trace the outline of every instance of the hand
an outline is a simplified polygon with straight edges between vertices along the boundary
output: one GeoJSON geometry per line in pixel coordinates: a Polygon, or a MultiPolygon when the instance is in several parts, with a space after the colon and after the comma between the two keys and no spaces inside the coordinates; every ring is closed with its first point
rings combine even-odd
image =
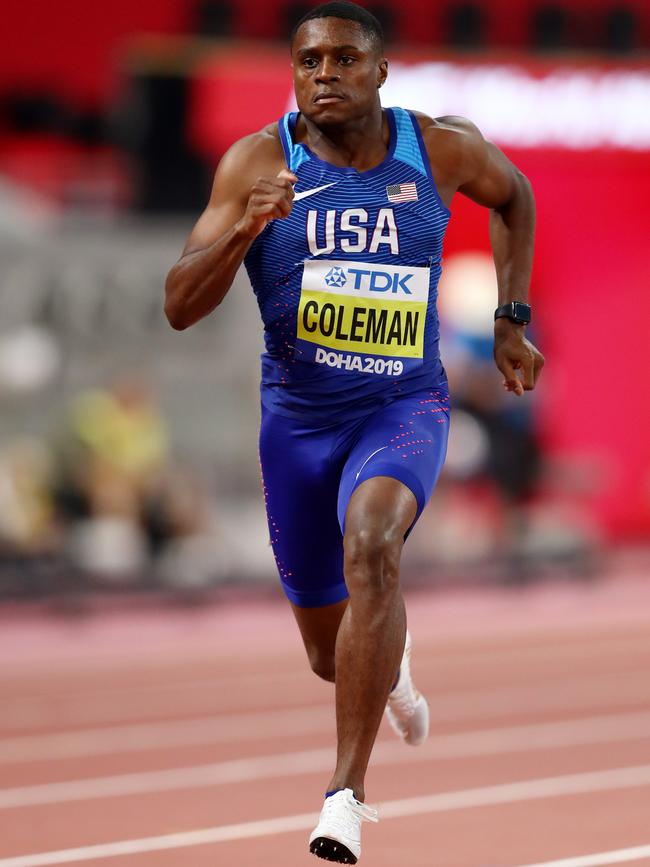
{"type": "Polygon", "coordinates": [[[294,194],[293,186],[298,180],[297,176],[286,169],[282,169],[275,178],[261,177],[257,179],[250,192],[245,214],[240,222],[241,229],[252,239],[256,238],[270,221],[277,218],[286,218],[291,213],[294,194]]]}
{"type": "Polygon", "coordinates": [[[494,357],[498,368],[504,376],[503,387],[509,391],[520,397],[525,391],[533,390],[535,386],[544,364],[544,357],[531,342],[527,340],[524,334],[524,326],[517,324],[506,318],[496,319],[495,326],[494,357]],[[521,371],[521,376],[516,372],[521,371]]]}

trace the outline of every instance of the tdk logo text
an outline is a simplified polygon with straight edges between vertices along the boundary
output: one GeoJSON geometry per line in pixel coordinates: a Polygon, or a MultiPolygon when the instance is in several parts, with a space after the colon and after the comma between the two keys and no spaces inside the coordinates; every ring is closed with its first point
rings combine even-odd
{"type": "Polygon", "coordinates": [[[410,273],[405,274],[395,273],[379,270],[372,270],[352,267],[347,269],[347,277],[343,268],[336,266],[330,269],[325,276],[324,281],[328,287],[338,288],[345,286],[350,278],[353,282],[352,288],[356,290],[365,290],[373,292],[390,292],[394,294],[400,292],[410,296],[411,292],[407,284],[414,275],[410,273]]]}

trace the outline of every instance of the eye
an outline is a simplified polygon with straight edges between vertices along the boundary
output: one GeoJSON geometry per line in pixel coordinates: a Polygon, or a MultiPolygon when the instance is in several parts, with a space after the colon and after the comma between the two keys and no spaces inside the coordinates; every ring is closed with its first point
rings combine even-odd
{"type": "Polygon", "coordinates": [[[356,58],[346,55],[341,57],[339,62],[343,65],[350,65],[355,62],[356,58]]]}
{"type": "Polygon", "coordinates": [[[315,68],[318,64],[316,59],[312,57],[307,57],[302,61],[302,65],[306,68],[311,69],[315,68]]]}

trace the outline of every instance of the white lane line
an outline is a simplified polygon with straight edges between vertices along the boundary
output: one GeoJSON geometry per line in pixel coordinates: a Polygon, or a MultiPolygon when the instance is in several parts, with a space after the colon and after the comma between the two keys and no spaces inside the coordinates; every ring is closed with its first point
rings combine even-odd
{"type": "MultiPolygon", "coordinates": [[[[185,767],[0,789],[0,810],[39,805],[224,785],[243,782],[306,775],[330,769],[334,760],[334,747],[252,757],[185,767]]],[[[406,750],[400,741],[378,742],[373,752],[373,766],[416,763],[484,755],[494,755],[650,738],[650,712],[624,716],[596,717],[587,719],[473,731],[434,737],[416,751],[406,750]]]]}
{"type": "Polygon", "coordinates": [[[582,856],[578,856],[526,865],[520,867],[601,867],[601,865],[610,865],[639,860],[646,857],[650,858],[650,845],[645,845],[582,856]]]}
{"type": "MultiPolygon", "coordinates": [[[[125,672],[141,680],[122,685],[110,683],[99,694],[119,695],[155,691],[172,691],[186,687],[218,688],[221,684],[228,686],[248,680],[251,684],[277,678],[282,680],[294,678],[307,672],[301,653],[288,651],[274,658],[274,670],[268,674],[245,671],[237,675],[215,673],[189,681],[183,672],[197,666],[205,666],[214,662],[214,657],[197,654],[181,657],[179,651],[170,656],[168,664],[165,656],[145,665],[130,655],[127,665],[122,659],[85,658],[76,660],[70,669],[58,668],[55,677],[61,681],[58,696],[69,698],[85,696],[90,699],[98,694],[93,684],[69,684],[70,679],[92,675],[113,680],[124,677],[125,672]],[[149,681],[165,676],[158,684],[149,681]],[[179,671],[178,663],[181,658],[185,660],[179,671]]],[[[488,646],[465,641],[431,640],[419,630],[415,651],[419,666],[440,668],[443,657],[445,670],[449,666],[483,665],[496,664],[503,660],[520,663],[531,657],[540,657],[539,663],[552,662],[554,658],[577,660],[605,659],[609,661],[616,657],[628,655],[638,662],[640,654],[650,653],[647,630],[634,634],[607,633],[559,635],[552,637],[535,635],[522,645],[520,635],[509,641],[505,636],[495,645],[492,639],[488,646]]],[[[24,686],[30,679],[43,682],[42,666],[26,675],[21,669],[20,660],[13,660],[11,672],[3,671],[1,677],[4,690],[18,683],[22,691],[13,701],[50,700],[52,692],[39,691],[24,695],[24,686]]]]}
{"type": "Polygon", "coordinates": [[[295,687],[299,684],[303,693],[311,688],[315,693],[318,686],[316,679],[304,670],[275,671],[271,674],[242,675],[238,677],[205,678],[172,683],[146,684],[84,692],[62,693],[51,692],[45,694],[5,699],[1,724],[20,728],[64,723],[112,721],[122,719],[131,714],[159,713],[168,711],[170,706],[189,706],[198,713],[201,707],[228,712],[229,707],[220,708],[214,706],[222,696],[230,697],[255,696],[262,689],[295,687]]]}
{"type": "Polygon", "coordinates": [[[0,740],[0,764],[151,751],[166,748],[211,744],[243,742],[252,740],[293,737],[304,734],[317,734],[329,731],[335,732],[334,705],[316,705],[296,709],[221,715],[187,719],[77,730],[40,735],[19,736],[0,740]]]}
{"type": "MultiPolygon", "coordinates": [[[[333,705],[309,705],[294,708],[286,705],[280,709],[257,709],[234,714],[204,715],[152,722],[134,721],[122,725],[80,729],[89,711],[92,716],[97,709],[95,705],[67,709],[71,729],[52,733],[0,738],[0,763],[137,751],[147,748],[147,739],[152,749],[187,744],[230,742],[253,739],[258,736],[280,737],[290,734],[332,731],[333,705]]],[[[636,676],[599,677],[588,680],[583,678],[565,683],[536,684],[517,688],[487,688],[436,695],[435,687],[429,690],[419,681],[420,688],[429,695],[434,726],[478,718],[482,720],[499,719],[512,714],[523,717],[556,711],[562,714],[585,709],[606,711],[631,702],[636,708],[641,704],[650,704],[650,691],[646,668],[636,676]]],[[[142,711],[149,717],[170,707],[168,698],[162,708],[157,709],[150,697],[144,697],[142,711]]],[[[125,715],[123,705],[113,702],[111,706],[118,718],[125,715]]],[[[175,708],[189,711],[183,698],[178,697],[175,708]]],[[[2,716],[11,715],[11,706],[4,706],[2,716]]],[[[41,727],[46,722],[44,718],[39,720],[41,727]]]]}
{"type": "MultiPolygon", "coordinates": [[[[438,722],[454,722],[476,718],[502,718],[508,715],[530,716],[534,713],[557,710],[563,713],[582,708],[605,710],[620,704],[650,704],[650,684],[645,667],[631,671],[587,678],[580,676],[565,680],[548,680],[512,686],[460,690],[441,694],[432,681],[418,679],[419,688],[430,695],[434,720],[438,722]]],[[[100,695],[89,704],[83,702],[59,703],[54,696],[23,713],[9,702],[3,706],[1,726],[24,729],[32,725],[42,729],[49,724],[61,728],[78,729],[81,725],[128,721],[133,724],[161,716],[205,716],[216,710],[211,699],[201,692],[191,698],[180,693],[170,696],[134,695],[130,701],[102,700],[100,695]]],[[[294,673],[292,688],[285,693],[276,689],[272,696],[283,708],[261,707],[264,697],[248,711],[252,715],[273,711],[286,714],[287,726],[291,727],[294,710],[290,701],[297,696],[303,699],[323,695],[321,687],[313,677],[313,693],[311,681],[299,682],[294,673]]],[[[244,696],[251,705],[259,695],[258,690],[234,689],[225,690],[228,697],[239,697],[240,707],[244,696]]],[[[224,716],[228,714],[229,707],[218,708],[224,716]]],[[[223,689],[211,692],[212,697],[217,693],[224,694],[223,689]]]]}
{"type": "MultiPolygon", "coordinates": [[[[537,779],[390,801],[380,804],[380,819],[388,819],[518,802],[553,797],[650,785],[650,765],[537,779]]],[[[119,841],[0,859],[0,867],[37,867],[188,847],[199,845],[274,835],[294,831],[310,829],[317,819],[317,813],[308,813],[144,838],[119,841]]]]}
{"type": "MultiPolygon", "coordinates": [[[[588,645],[578,644],[573,640],[546,642],[536,645],[512,645],[494,648],[451,647],[419,641],[416,650],[417,667],[421,671],[447,672],[449,668],[498,664],[502,659],[511,663],[530,656],[539,657],[542,664],[557,656],[563,659],[596,659],[603,657],[610,661],[614,656],[629,654],[638,666],[641,652],[650,650],[646,633],[642,636],[590,638],[588,645]],[[446,659],[441,667],[441,653],[446,659]]],[[[298,654],[295,659],[284,656],[278,659],[272,672],[245,673],[225,676],[217,674],[191,680],[174,678],[176,673],[163,682],[151,683],[148,679],[161,675],[160,669],[137,669],[147,680],[122,686],[111,684],[99,691],[93,687],[72,689],[64,684],[56,694],[57,704],[85,702],[92,705],[105,702],[114,707],[117,698],[132,697],[136,699],[153,694],[172,694],[176,700],[179,692],[229,693],[233,690],[248,692],[272,682],[293,683],[300,677],[310,684],[316,682],[303,664],[295,664],[302,657],[298,654]]],[[[54,696],[51,691],[5,698],[7,709],[15,713],[19,708],[23,708],[23,716],[17,719],[17,723],[28,722],[25,716],[31,709],[39,715],[50,707],[54,696]]],[[[111,670],[111,676],[123,675],[123,669],[118,667],[111,670]]],[[[619,677],[633,676],[634,671],[617,673],[619,677]]],[[[194,663],[190,658],[188,668],[194,663]]]]}
{"type": "Polygon", "coordinates": [[[312,828],[318,818],[317,812],[224,826],[138,839],[125,840],[108,843],[0,859],[0,867],[44,867],[50,865],[100,859],[126,855],[139,854],[256,837],[267,836],[312,828]]]}
{"type": "MultiPolygon", "coordinates": [[[[197,719],[75,731],[39,736],[27,736],[0,740],[0,762],[4,764],[151,751],[169,748],[256,740],[263,736],[264,740],[307,734],[316,734],[334,731],[334,710],[330,704],[287,711],[219,716],[197,719]]],[[[607,714],[571,720],[562,720],[539,724],[529,724],[448,735],[437,735],[433,742],[442,755],[447,755],[453,744],[458,745],[458,755],[469,755],[484,749],[482,743],[504,745],[514,750],[519,743],[525,749],[529,747],[531,737],[541,746],[562,746],[567,737],[594,743],[602,739],[621,740],[650,736],[650,711],[625,714],[607,714]],[[524,741],[517,739],[519,732],[524,741]]]]}

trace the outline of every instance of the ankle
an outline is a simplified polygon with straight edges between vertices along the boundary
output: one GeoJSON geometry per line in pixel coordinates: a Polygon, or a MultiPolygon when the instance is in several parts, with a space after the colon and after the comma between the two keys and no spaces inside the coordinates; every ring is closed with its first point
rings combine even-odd
{"type": "Polygon", "coordinates": [[[365,793],[363,785],[355,785],[349,782],[344,781],[340,783],[332,781],[327,789],[325,797],[329,797],[339,791],[346,789],[352,790],[355,799],[363,803],[365,800],[365,793]]]}

